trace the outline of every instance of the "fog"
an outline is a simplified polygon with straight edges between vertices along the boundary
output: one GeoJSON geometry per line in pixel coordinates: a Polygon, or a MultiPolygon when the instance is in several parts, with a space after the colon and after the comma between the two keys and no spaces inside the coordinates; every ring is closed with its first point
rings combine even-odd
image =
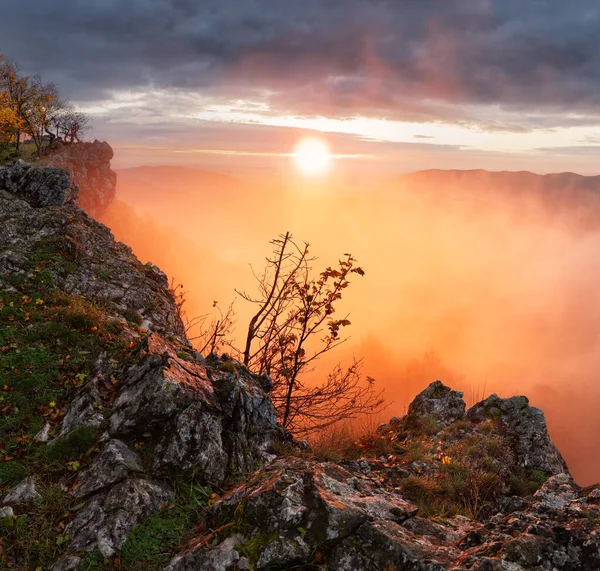
{"type": "MultiPolygon", "coordinates": [[[[103,221],[144,261],[153,261],[186,290],[188,315],[207,314],[216,299],[223,308],[236,298],[234,288],[252,291],[253,279],[249,264],[261,269],[271,238],[287,230],[313,245],[312,252],[319,257],[314,269],[332,265],[344,252],[351,252],[367,274],[348,287],[340,312],[351,314],[350,340],[332,353],[315,374],[322,375],[333,362],[365,357],[365,373],[375,378],[389,404],[381,420],[404,413],[409,401],[432,380],[439,379],[464,393],[468,405],[494,392],[504,397],[522,393],[544,410],[552,435],[580,485],[600,480],[600,430],[598,373],[600,364],[600,180],[567,175],[544,177],[523,173],[431,171],[387,179],[378,184],[342,184],[334,178],[304,182],[293,180],[262,184],[190,169],[146,167],[120,171],[117,199],[103,221]]],[[[240,298],[234,303],[238,314],[237,335],[243,335],[250,310],[240,298]]]]}

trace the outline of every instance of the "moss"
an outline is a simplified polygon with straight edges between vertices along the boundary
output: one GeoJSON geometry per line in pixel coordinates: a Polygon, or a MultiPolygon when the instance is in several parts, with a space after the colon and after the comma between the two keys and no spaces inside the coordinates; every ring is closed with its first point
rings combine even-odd
{"type": "Polygon", "coordinates": [[[269,533],[261,530],[256,533],[255,534],[250,541],[237,547],[237,550],[247,557],[253,565],[259,560],[259,558],[264,548],[278,539],[279,537],[278,533],[269,533]]]}
{"type": "Polygon", "coordinates": [[[230,361],[226,361],[226,362],[221,363],[218,367],[219,370],[225,372],[233,374],[235,373],[235,366],[234,362],[230,361]]]}
{"type": "Polygon", "coordinates": [[[0,486],[3,486],[17,482],[27,476],[28,471],[25,465],[18,461],[6,461],[0,463],[0,486]]]}
{"type": "Polygon", "coordinates": [[[134,325],[139,325],[142,323],[143,319],[142,317],[137,311],[133,310],[126,310],[123,314],[124,317],[131,323],[136,324],[134,325]]]}
{"type": "Polygon", "coordinates": [[[99,435],[99,431],[96,427],[90,426],[82,426],[73,430],[67,434],[58,438],[47,446],[46,451],[46,456],[49,462],[56,463],[64,463],[74,459],[90,450],[96,443],[99,435]]]}

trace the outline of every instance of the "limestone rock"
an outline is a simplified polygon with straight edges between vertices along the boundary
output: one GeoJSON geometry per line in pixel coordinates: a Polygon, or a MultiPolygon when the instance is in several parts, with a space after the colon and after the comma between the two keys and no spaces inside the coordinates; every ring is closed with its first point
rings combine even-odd
{"type": "Polygon", "coordinates": [[[84,497],[127,478],[132,473],[143,473],[143,469],[138,455],[129,449],[122,441],[114,439],[107,442],[100,453],[94,460],[89,469],[82,473],[78,479],[77,486],[73,493],[74,497],[84,497]]]}
{"type": "Polygon", "coordinates": [[[35,208],[61,206],[67,203],[73,203],[78,195],[78,188],[68,172],[59,168],[45,168],[19,160],[12,165],[0,167],[0,188],[5,190],[19,197],[35,208]]]}
{"type": "Polygon", "coordinates": [[[196,363],[184,360],[158,335],[148,337],[148,356],[138,364],[132,367],[114,404],[109,422],[111,434],[117,437],[134,435],[140,438],[156,438],[158,443],[155,450],[153,466],[156,471],[165,468],[188,469],[195,466],[207,483],[221,484],[228,473],[244,473],[258,465],[277,435],[275,410],[269,398],[253,379],[245,373],[239,372],[224,378],[222,372],[196,363]]]}
{"type": "Polygon", "coordinates": [[[41,496],[36,488],[34,477],[29,477],[13,487],[4,498],[2,503],[5,505],[10,504],[14,505],[23,504],[40,500],[41,496]]]}
{"type": "Polygon", "coordinates": [[[547,430],[544,414],[540,409],[530,406],[527,397],[519,396],[503,399],[494,394],[467,411],[466,418],[474,422],[482,422],[486,420],[500,421],[508,433],[514,440],[518,464],[529,469],[537,469],[552,475],[568,472],[568,468],[562,456],[551,440],[547,430]]]}
{"type": "Polygon", "coordinates": [[[158,510],[172,498],[173,492],[167,486],[142,478],[135,478],[131,477],[115,485],[105,494],[93,497],[65,529],[65,534],[71,537],[70,548],[74,550],[89,551],[97,550],[105,557],[110,557],[116,554],[125,542],[130,531],[137,527],[144,517],[158,510]]]}
{"type": "MultiPolygon", "coordinates": [[[[318,464],[290,458],[283,458],[273,462],[255,474],[248,484],[240,485],[212,507],[210,514],[217,522],[233,521],[238,534],[235,543],[228,538],[218,541],[216,549],[228,553],[227,561],[236,561],[244,552],[244,544],[253,544],[256,558],[252,563],[256,569],[278,568],[282,569],[307,562],[310,555],[318,546],[350,536],[365,522],[383,519],[400,523],[414,516],[418,509],[398,495],[377,489],[364,480],[358,479],[339,466],[331,463],[318,464]]],[[[201,540],[192,551],[174,560],[169,569],[176,571],[207,568],[213,549],[206,553],[201,540]]]]}
{"type": "Polygon", "coordinates": [[[12,517],[14,517],[14,513],[13,508],[9,506],[5,506],[5,507],[0,508],[0,520],[12,517]]]}
{"type": "Polygon", "coordinates": [[[49,158],[48,162],[49,166],[62,168],[70,172],[74,181],[79,188],[78,204],[86,213],[95,218],[100,218],[106,211],[115,197],[117,176],[115,172],[111,170],[111,160],[115,154],[108,143],[95,140],[94,142],[78,143],[60,146],[49,158]]]}
{"type": "Polygon", "coordinates": [[[435,381],[419,394],[415,398],[409,406],[408,413],[406,417],[407,428],[414,425],[422,419],[426,417],[442,425],[446,425],[464,417],[466,405],[462,398],[463,393],[451,389],[439,381],[435,381]]]}
{"type": "MultiPolygon", "coordinates": [[[[137,328],[142,319],[146,319],[150,330],[173,335],[184,341],[184,327],[177,313],[174,299],[165,274],[151,264],[141,264],[128,247],[115,241],[109,229],[87,216],[74,204],[66,203],[66,192],[57,187],[55,199],[45,198],[43,208],[26,194],[28,187],[19,183],[7,190],[3,190],[4,181],[0,181],[0,289],[11,287],[26,275],[34,275],[37,260],[51,258],[57,261],[49,269],[43,285],[102,304],[107,314],[119,319],[121,323],[137,328]],[[47,205],[48,201],[58,204],[52,207],[47,205]]],[[[50,171],[32,165],[1,167],[2,172],[12,169],[50,171]]],[[[72,182],[64,171],[60,171],[59,180],[65,179],[64,186],[72,182]]]]}

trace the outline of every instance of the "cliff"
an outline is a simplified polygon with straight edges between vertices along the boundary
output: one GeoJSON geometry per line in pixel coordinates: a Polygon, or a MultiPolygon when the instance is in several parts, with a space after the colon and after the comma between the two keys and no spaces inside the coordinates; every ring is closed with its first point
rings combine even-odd
{"type": "Polygon", "coordinates": [[[67,171],[19,163],[0,169],[0,491],[0,569],[162,569],[170,571],[258,569],[405,570],[600,570],[600,487],[578,488],[547,432],[544,415],[523,397],[502,399],[494,395],[467,410],[461,394],[435,381],[413,401],[405,417],[394,419],[357,443],[347,458],[335,463],[315,456],[278,427],[266,382],[227,356],[200,356],[187,340],[167,278],[156,266],[140,264],[127,246],[115,242],[109,230],[88,216],[78,205],[80,190],[67,171]]]}
{"type": "Polygon", "coordinates": [[[117,175],[111,168],[111,160],[115,154],[109,143],[96,140],[92,142],[80,143],[59,146],[47,159],[46,166],[56,168],[61,168],[70,172],[73,179],[80,191],[78,201],[79,206],[89,215],[95,218],[101,218],[105,213],[116,195],[116,187],[117,175]]]}

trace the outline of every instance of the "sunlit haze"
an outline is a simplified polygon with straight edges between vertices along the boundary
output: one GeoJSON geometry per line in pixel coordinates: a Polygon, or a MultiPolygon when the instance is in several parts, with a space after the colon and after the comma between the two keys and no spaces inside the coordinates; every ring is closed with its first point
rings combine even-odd
{"type": "Polygon", "coordinates": [[[376,379],[389,406],[377,421],[401,415],[414,395],[437,378],[463,392],[469,405],[493,392],[505,397],[523,393],[546,413],[551,434],[580,484],[600,480],[600,177],[600,3],[594,1],[437,0],[416,2],[280,1],[200,2],[69,2],[27,2],[28,18],[16,18],[21,3],[8,1],[0,21],[0,49],[18,59],[24,70],[60,84],[66,96],[94,118],[91,137],[108,141],[116,151],[113,166],[118,172],[117,198],[102,221],[145,262],[152,261],[187,290],[187,312],[197,316],[233,304],[237,314],[236,339],[242,338],[252,310],[234,291],[252,291],[273,237],[286,230],[310,244],[317,270],[333,264],[348,251],[366,271],[344,294],[341,313],[350,315],[349,340],[321,361],[312,378],[319,379],[336,363],[364,357],[364,372],[376,379]]]}

